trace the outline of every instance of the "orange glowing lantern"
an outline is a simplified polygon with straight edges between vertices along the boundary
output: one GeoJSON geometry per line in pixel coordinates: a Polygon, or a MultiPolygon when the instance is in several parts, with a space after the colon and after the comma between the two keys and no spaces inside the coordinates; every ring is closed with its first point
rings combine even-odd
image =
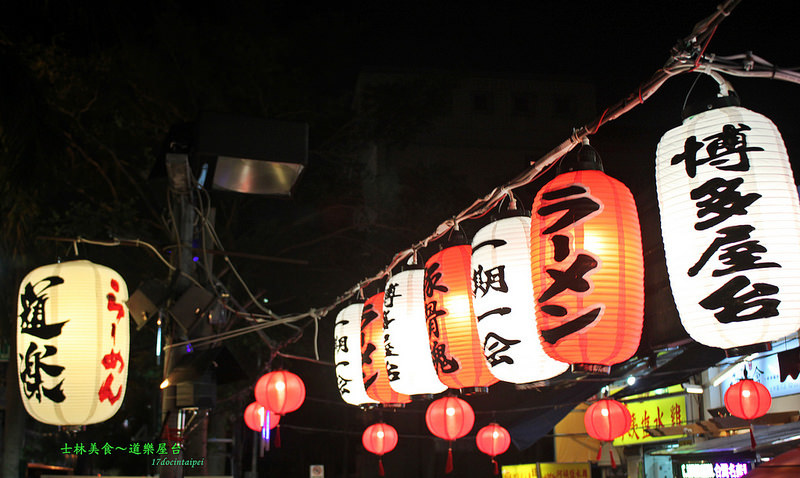
{"type": "Polygon", "coordinates": [[[578,155],[580,170],[569,170],[558,175],[539,191],[532,206],[531,251],[536,308],[537,326],[545,352],[556,360],[572,364],[574,370],[608,373],[611,365],[627,360],[637,351],[641,336],[644,306],[642,242],[636,206],[631,192],[620,182],[603,173],[599,157],[587,144],[578,155]]]}
{"type": "Polygon", "coordinates": [[[280,416],[267,410],[257,402],[251,402],[246,408],[244,412],[244,420],[247,427],[254,431],[261,432],[264,426],[267,425],[269,429],[274,429],[278,424],[280,420],[280,416]]]}
{"type": "Polygon", "coordinates": [[[474,314],[472,294],[471,245],[459,245],[446,248],[435,254],[426,262],[424,284],[426,319],[428,325],[429,341],[434,364],[441,382],[449,387],[467,392],[474,391],[482,391],[499,380],[490,371],[486,362],[477,327],[477,322],[474,314]]]}
{"type": "Polygon", "coordinates": [[[479,430],[476,436],[476,443],[480,451],[490,456],[491,460],[494,465],[494,475],[499,474],[498,464],[494,457],[507,451],[510,445],[511,439],[509,432],[503,427],[496,423],[492,423],[479,430]]]}
{"type": "MultiPolygon", "coordinates": [[[[586,411],[584,417],[584,422],[587,433],[592,437],[602,442],[610,442],[628,432],[632,423],[632,418],[630,412],[624,404],[618,401],[611,399],[601,399],[589,406],[586,411]]],[[[610,451],[612,467],[616,467],[613,455],[610,451]]],[[[602,447],[598,450],[597,461],[601,458],[602,447]]]]}
{"type": "Polygon", "coordinates": [[[384,477],[384,470],[382,462],[382,456],[394,449],[398,442],[398,435],[395,428],[385,423],[377,423],[366,428],[362,435],[362,443],[368,451],[379,456],[378,464],[379,466],[379,475],[384,477]]]}
{"type": "Polygon", "coordinates": [[[370,297],[364,304],[361,317],[361,339],[362,371],[365,389],[368,396],[386,406],[398,406],[410,402],[410,396],[393,391],[390,385],[390,378],[386,363],[386,350],[384,342],[383,311],[384,291],[370,297]]]}
{"type": "Polygon", "coordinates": [[[449,396],[436,400],[429,405],[425,415],[426,424],[431,433],[436,436],[450,442],[447,459],[446,468],[446,473],[450,473],[453,469],[452,450],[452,441],[462,437],[469,433],[474,424],[475,416],[472,407],[465,401],[457,397],[449,396]]]}

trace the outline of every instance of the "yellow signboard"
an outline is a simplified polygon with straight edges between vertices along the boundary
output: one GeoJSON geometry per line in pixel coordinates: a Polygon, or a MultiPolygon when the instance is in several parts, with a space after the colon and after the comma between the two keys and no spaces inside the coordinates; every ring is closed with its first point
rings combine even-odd
{"type": "Polygon", "coordinates": [[[589,463],[538,463],[534,464],[506,465],[502,466],[502,478],[587,478],[591,477],[591,468],[589,463]]]}
{"type": "Polygon", "coordinates": [[[674,395],[662,398],[639,401],[628,401],[624,402],[631,414],[632,420],[631,429],[624,435],[614,440],[613,445],[618,446],[636,444],[647,442],[680,438],[686,434],[652,437],[645,431],[649,429],[679,426],[687,423],[686,408],[686,395],[674,395]]]}

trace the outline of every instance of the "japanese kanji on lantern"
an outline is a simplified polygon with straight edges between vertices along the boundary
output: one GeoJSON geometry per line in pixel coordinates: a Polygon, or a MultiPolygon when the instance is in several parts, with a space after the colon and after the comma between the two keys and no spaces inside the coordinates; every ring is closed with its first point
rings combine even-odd
{"type": "Polygon", "coordinates": [[[383,317],[385,356],[389,385],[397,392],[409,395],[430,395],[440,393],[448,388],[437,377],[430,352],[425,314],[425,300],[423,287],[425,270],[421,267],[410,267],[388,279],[385,289],[383,309],[383,317]]]}
{"type": "Polygon", "coordinates": [[[549,182],[537,193],[532,208],[531,243],[532,274],[536,305],[537,326],[545,352],[554,359],[572,364],[574,369],[607,373],[612,365],[628,359],[635,353],[641,337],[644,305],[642,243],[636,206],[631,192],[622,183],[603,173],[599,156],[587,143],[578,153],[577,167],[570,162],[562,163],[562,173],[549,182]]]}
{"type": "Polygon", "coordinates": [[[347,306],[338,313],[334,326],[334,355],[335,371],[339,393],[343,400],[349,404],[359,406],[379,403],[367,395],[362,377],[361,334],[361,318],[363,307],[363,303],[355,303],[347,306]]]}
{"type": "Polygon", "coordinates": [[[565,372],[569,364],[553,359],[544,352],[536,329],[534,292],[531,277],[530,232],[531,218],[521,215],[497,220],[480,229],[475,235],[472,242],[472,289],[475,313],[480,341],[490,371],[498,379],[513,383],[525,383],[548,379],[565,372]]]}
{"type": "Polygon", "coordinates": [[[16,335],[21,398],[26,410],[32,417],[41,422],[54,425],[83,425],[101,422],[113,416],[121,406],[126,392],[130,335],[129,316],[126,304],[128,293],[124,280],[112,269],[85,260],[77,260],[40,267],[31,272],[23,279],[19,291],[16,335]]]}
{"type": "Polygon", "coordinates": [[[384,292],[380,292],[368,298],[364,305],[361,316],[361,347],[363,383],[368,396],[386,406],[400,406],[410,401],[410,396],[398,393],[391,388],[385,357],[386,350],[384,341],[383,314],[384,292]]]}
{"type": "Polygon", "coordinates": [[[450,388],[459,389],[467,392],[484,390],[499,380],[490,372],[486,362],[477,329],[477,323],[473,308],[471,270],[471,245],[456,245],[444,249],[435,254],[426,262],[424,285],[426,319],[428,326],[430,349],[439,379],[450,388]]]}
{"type": "Polygon", "coordinates": [[[666,133],[659,143],[656,155],[656,181],[662,233],[671,288],[683,326],[693,339],[708,346],[730,349],[778,340],[800,329],[800,210],[797,191],[783,140],[775,125],[766,117],[739,106],[727,106],[706,111],[685,119],[682,125],[666,133]]]}

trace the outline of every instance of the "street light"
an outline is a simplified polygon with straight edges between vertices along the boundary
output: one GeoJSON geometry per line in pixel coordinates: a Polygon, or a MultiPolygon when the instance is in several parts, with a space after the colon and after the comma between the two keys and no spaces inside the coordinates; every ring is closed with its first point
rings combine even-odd
{"type": "Polygon", "coordinates": [[[200,185],[217,190],[259,195],[280,196],[290,196],[294,185],[307,165],[308,141],[308,124],[220,114],[203,114],[194,125],[194,143],[190,149],[191,153],[190,162],[200,185]]]}

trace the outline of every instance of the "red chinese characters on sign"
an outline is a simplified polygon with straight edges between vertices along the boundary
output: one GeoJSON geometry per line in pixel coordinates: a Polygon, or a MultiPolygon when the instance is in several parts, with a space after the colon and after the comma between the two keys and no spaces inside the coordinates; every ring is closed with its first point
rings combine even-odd
{"type": "MultiPolygon", "coordinates": [[[[103,383],[98,391],[98,398],[100,402],[107,400],[113,405],[122,395],[122,385],[118,387],[116,393],[112,391],[112,386],[114,379],[114,371],[121,373],[124,369],[125,365],[124,361],[119,351],[114,352],[113,347],[110,352],[102,357],[101,364],[105,369],[110,371],[103,383]],[[118,370],[115,369],[119,366],[118,370]]],[[[123,305],[117,302],[115,293],[119,293],[119,283],[114,279],[110,279],[110,286],[113,292],[106,293],[107,303],[107,310],[116,313],[114,318],[115,322],[111,324],[111,335],[113,343],[116,344],[116,327],[119,322],[125,315],[125,311],[123,305]]]]}

